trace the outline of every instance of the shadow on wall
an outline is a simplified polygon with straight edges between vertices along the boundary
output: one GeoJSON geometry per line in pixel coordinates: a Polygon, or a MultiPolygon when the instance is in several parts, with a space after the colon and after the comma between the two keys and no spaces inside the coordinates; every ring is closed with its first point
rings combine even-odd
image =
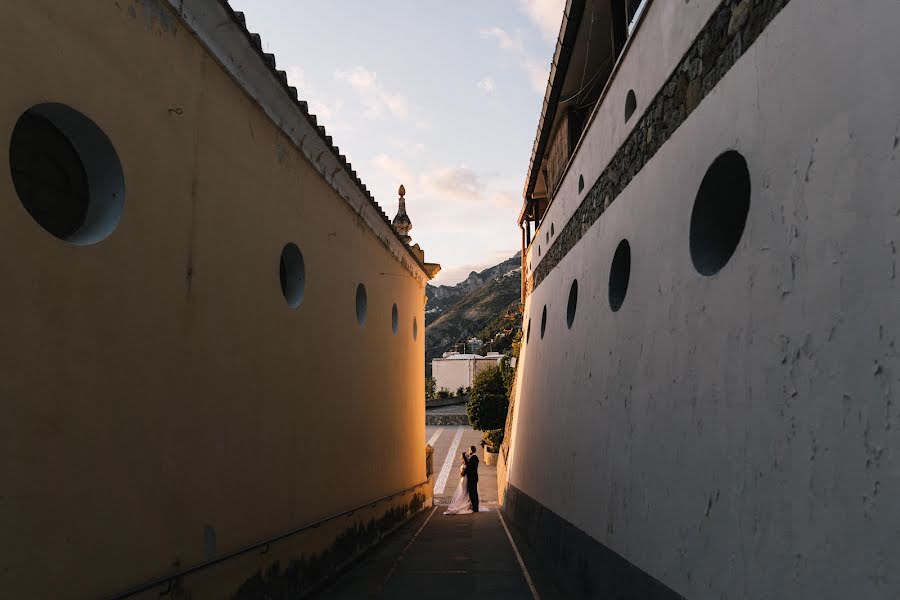
{"type": "Polygon", "coordinates": [[[364,525],[355,525],[340,535],[328,550],[308,557],[302,556],[283,566],[278,560],[265,571],[261,570],[242,584],[232,597],[235,600],[257,600],[261,598],[288,598],[299,597],[317,589],[330,580],[358,557],[378,543],[384,536],[390,533],[424,508],[426,500],[424,494],[416,494],[407,505],[391,508],[380,518],[371,520],[364,525]]]}

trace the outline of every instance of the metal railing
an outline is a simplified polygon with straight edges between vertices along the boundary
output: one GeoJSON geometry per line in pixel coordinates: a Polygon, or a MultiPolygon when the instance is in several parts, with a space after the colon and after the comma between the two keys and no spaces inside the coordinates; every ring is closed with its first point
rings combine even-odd
{"type": "Polygon", "coordinates": [[[106,597],[106,600],[118,600],[130,597],[163,586],[167,586],[160,592],[161,596],[166,595],[171,591],[172,585],[179,578],[192,574],[254,551],[261,550],[260,554],[266,554],[272,544],[300,533],[317,528],[324,524],[339,518],[351,515],[357,511],[369,508],[374,508],[377,504],[408,493],[430,483],[426,480],[412,486],[345,511],[324,518],[303,526],[292,529],[267,539],[230,552],[221,556],[198,563],[175,572],[146,582],[119,593],[106,597]]]}

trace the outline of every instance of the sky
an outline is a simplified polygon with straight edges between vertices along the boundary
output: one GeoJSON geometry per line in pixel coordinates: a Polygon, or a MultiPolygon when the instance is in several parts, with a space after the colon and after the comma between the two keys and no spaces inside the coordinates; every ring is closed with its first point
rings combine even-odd
{"type": "Polygon", "coordinates": [[[520,248],[520,234],[516,222],[547,79],[565,0],[285,0],[230,0],[233,9],[245,12],[248,28],[262,36],[264,50],[276,55],[278,68],[286,71],[289,79],[388,215],[396,214],[398,185],[406,185],[407,211],[414,225],[410,235],[425,251],[427,261],[441,263],[443,270],[432,283],[451,285],[463,280],[471,271],[484,269],[514,255],[520,248]]]}

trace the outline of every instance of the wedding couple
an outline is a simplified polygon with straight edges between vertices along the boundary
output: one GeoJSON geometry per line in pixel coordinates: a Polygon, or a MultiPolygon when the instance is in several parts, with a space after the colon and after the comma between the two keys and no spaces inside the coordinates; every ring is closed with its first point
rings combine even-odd
{"type": "Polygon", "coordinates": [[[448,510],[444,513],[445,515],[468,514],[479,511],[478,480],[478,468],[479,460],[476,454],[476,447],[471,445],[469,453],[463,452],[460,470],[460,481],[452,497],[448,510]]]}

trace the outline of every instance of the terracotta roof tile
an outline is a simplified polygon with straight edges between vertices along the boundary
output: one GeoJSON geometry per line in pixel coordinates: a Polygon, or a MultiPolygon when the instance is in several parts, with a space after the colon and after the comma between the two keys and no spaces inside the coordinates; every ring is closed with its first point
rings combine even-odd
{"type": "MultiPolygon", "coordinates": [[[[350,177],[380,214],[398,240],[403,241],[394,229],[390,219],[360,178],[346,157],[340,153],[339,148],[335,145],[323,126],[318,124],[316,116],[310,113],[307,101],[298,99],[298,90],[288,84],[286,71],[276,69],[276,58],[274,54],[262,52],[262,40],[259,34],[251,32],[247,29],[245,14],[232,8],[227,0],[219,0],[231,15],[234,21],[240,26],[244,33],[259,52],[260,56],[268,65],[275,76],[280,80],[285,91],[294,100],[295,104],[317,130],[324,141],[325,141],[350,177]]],[[[420,267],[424,269],[424,263],[412,250],[408,245],[404,243],[407,252],[420,267]]]]}

